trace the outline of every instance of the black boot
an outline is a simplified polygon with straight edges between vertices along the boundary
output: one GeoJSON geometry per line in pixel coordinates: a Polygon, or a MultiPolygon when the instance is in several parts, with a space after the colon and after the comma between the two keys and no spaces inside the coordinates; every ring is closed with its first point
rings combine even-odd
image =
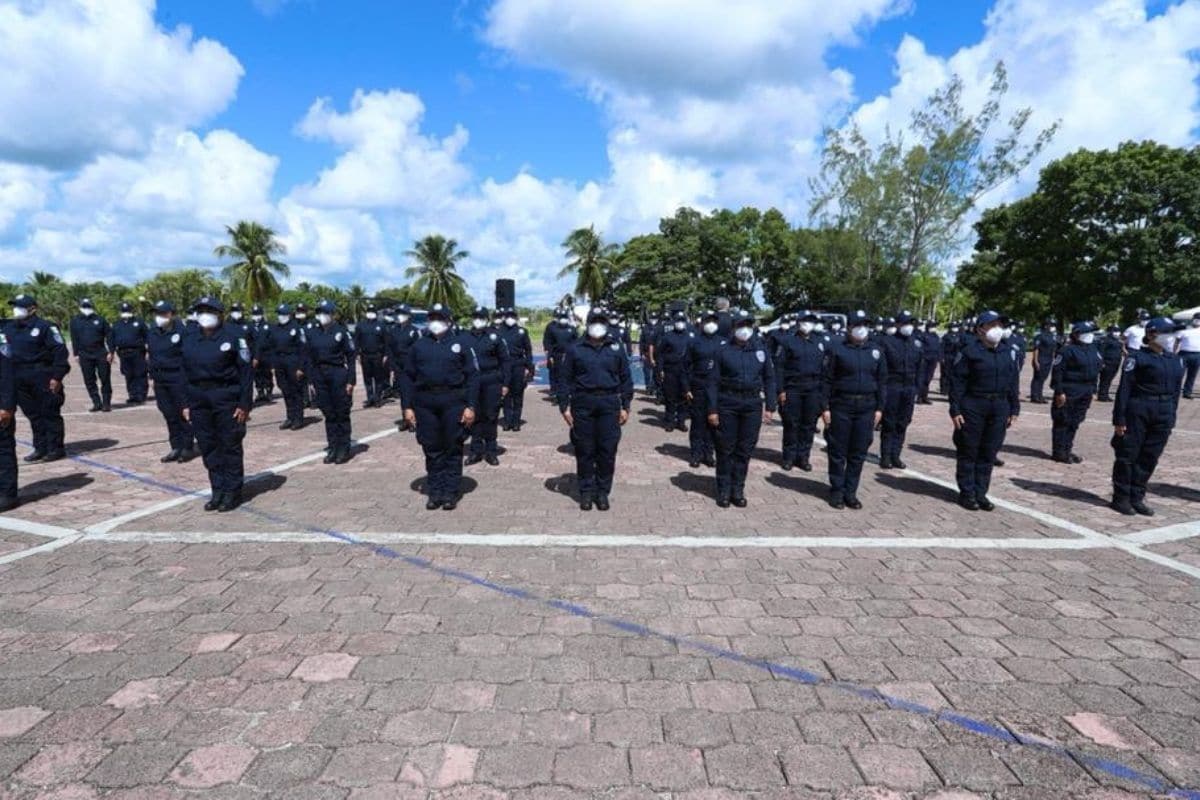
{"type": "Polygon", "coordinates": [[[341,465],[350,461],[351,457],[350,447],[346,444],[335,450],[335,456],[334,463],[341,465]]]}
{"type": "Polygon", "coordinates": [[[177,459],[179,463],[185,463],[190,461],[197,457],[197,452],[191,447],[181,450],[178,459],[177,459]]]}
{"type": "Polygon", "coordinates": [[[288,430],[293,429],[293,422],[290,420],[286,420],[278,426],[280,430],[288,430]]]}
{"type": "Polygon", "coordinates": [[[103,407],[102,403],[98,400],[94,398],[92,407],[89,409],[89,413],[94,413],[102,411],[103,407]]]}
{"type": "Polygon", "coordinates": [[[45,451],[35,450],[33,452],[25,456],[22,460],[27,463],[36,463],[45,459],[46,455],[45,451]]]}
{"type": "Polygon", "coordinates": [[[218,512],[223,513],[235,510],[241,503],[241,499],[240,492],[224,493],[222,500],[217,509],[218,512]]]}
{"type": "Polygon", "coordinates": [[[604,494],[599,494],[596,498],[596,508],[600,511],[608,511],[610,507],[608,496],[604,494]]]}
{"type": "Polygon", "coordinates": [[[216,511],[222,503],[224,498],[223,493],[218,492],[214,492],[209,501],[204,504],[204,510],[209,512],[216,511]]]}
{"type": "Polygon", "coordinates": [[[172,449],[169,453],[160,458],[160,463],[168,463],[180,461],[181,451],[177,449],[172,449]]]}
{"type": "Polygon", "coordinates": [[[48,452],[42,460],[44,464],[62,460],[67,457],[63,448],[58,448],[48,452]]]}

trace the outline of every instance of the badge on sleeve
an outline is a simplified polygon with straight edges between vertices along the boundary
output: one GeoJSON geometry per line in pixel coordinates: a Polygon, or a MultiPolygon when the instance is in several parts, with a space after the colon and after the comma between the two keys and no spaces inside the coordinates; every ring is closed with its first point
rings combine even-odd
{"type": "Polygon", "coordinates": [[[1055,366],[1060,365],[1063,359],[1062,355],[1056,355],[1052,361],[1052,365],[1055,366]]]}
{"type": "Polygon", "coordinates": [[[824,342],[818,342],[818,348],[822,353],[824,350],[824,342]]]}
{"type": "Polygon", "coordinates": [[[1127,358],[1124,365],[1124,372],[1133,372],[1136,368],[1136,359],[1132,358],[1127,358]]]}
{"type": "Polygon", "coordinates": [[[238,342],[239,350],[239,355],[242,361],[249,363],[251,360],[250,350],[245,339],[239,338],[238,342]]]}
{"type": "Polygon", "coordinates": [[[61,345],[64,344],[64,340],[60,332],[56,326],[51,325],[49,327],[52,337],[56,343],[61,345]]]}
{"type": "Polygon", "coordinates": [[[495,341],[497,338],[497,334],[493,333],[492,332],[489,336],[490,340],[495,341]]]}
{"type": "Polygon", "coordinates": [[[218,349],[222,352],[229,352],[232,348],[232,344],[229,342],[223,342],[218,349]]]}
{"type": "Polygon", "coordinates": [[[2,333],[0,333],[0,356],[9,357],[11,352],[7,337],[2,333]]]}
{"type": "Polygon", "coordinates": [[[460,344],[456,342],[451,345],[451,351],[456,354],[461,353],[462,348],[460,344]]]}
{"type": "Polygon", "coordinates": [[[40,336],[40,328],[36,327],[32,327],[30,330],[30,337],[36,337],[40,336]]]}
{"type": "Polygon", "coordinates": [[[171,340],[172,343],[179,343],[181,337],[179,333],[176,333],[172,335],[171,340]]]}
{"type": "Polygon", "coordinates": [[[764,351],[760,350],[756,350],[755,353],[757,359],[759,363],[765,363],[766,359],[766,355],[764,351]]]}
{"type": "MultiPolygon", "coordinates": [[[[1014,362],[1016,362],[1018,357],[1017,351],[1015,349],[1010,351],[1010,359],[1014,362]]],[[[1061,360],[1060,356],[1055,362],[1057,365],[1057,360],[1061,360]]]]}
{"type": "Polygon", "coordinates": [[[341,342],[343,337],[342,333],[340,332],[336,332],[334,338],[335,342],[341,342]]]}
{"type": "Polygon", "coordinates": [[[881,358],[881,354],[879,350],[875,349],[872,350],[872,355],[875,360],[879,360],[881,358]]]}
{"type": "Polygon", "coordinates": [[[610,347],[613,351],[619,351],[620,349],[619,345],[615,343],[614,343],[610,345],[610,347]]]}
{"type": "Polygon", "coordinates": [[[295,337],[297,334],[297,330],[294,328],[290,330],[290,336],[295,337]]]}

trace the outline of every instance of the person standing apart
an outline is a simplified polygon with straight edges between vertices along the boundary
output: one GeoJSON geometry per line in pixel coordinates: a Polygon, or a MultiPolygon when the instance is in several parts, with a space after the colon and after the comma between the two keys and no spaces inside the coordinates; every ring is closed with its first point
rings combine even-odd
{"type": "Polygon", "coordinates": [[[1147,487],[1175,424],[1184,371],[1183,365],[1176,353],[1175,322],[1160,316],[1145,322],[1145,335],[1140,349],[1127,354],[1113,410],[1114,435],[1111,441],[1114,452],[1112,509],[1124,515],[1154,516],[1154,511],[1145,502],[1147,487]]]}
{"type": "Polygon", "coordinates": [[[19,504],[18,491],[18,463],[16,453],[15,424],[15,413],[17,405],[17,384],[14,366],[6,334],[0,332],[0,513],[10,511],[19,504]]]}
{"type": "Polygon", "coordinates": [[[113,356],[108,347],[108,340],[111,327],[104,317],[96,313],[92,301],[84,297],[79,303],[79,313],[71,321],[69,327],[72,351],[80,367],[87,392],[92,402],[89,412],[111,411],[112,386],[111,381],[111,361],[113,356]]]}

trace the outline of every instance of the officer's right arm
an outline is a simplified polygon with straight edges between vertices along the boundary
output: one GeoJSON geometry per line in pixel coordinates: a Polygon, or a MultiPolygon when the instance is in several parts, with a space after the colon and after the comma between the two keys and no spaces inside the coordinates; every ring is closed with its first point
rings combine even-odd
{"type": "Polygon", "coordinates": [[[569,408],[574,382],[575,360],[573,347],[568,347],[563,356],[558,383],[557,400],[560,412],[565,413],[569,408]]]}
{"type": "Polygon", "coordinates": [[[713,360],[705,386],[705,400],[707,415],[711,416],[719,413],[718,398],[720,376],[722,367],[722,360],[723,350],[719,348],[713,360]]]}
{"type": "Polygon", "coordinates": [[[0,425],[5,427],[9,424],[16,409],[16,386],[14,366],[10,356],[5,353],[0,355],[0,413],[7,416],[0,425]]]}
{"type": "Polygon", "coordinates": [[[69,324],[69,330],[71,342],[71,348],[72,356],[78,358],[79,354],[78,345],[80,337],[79,332],[81,326],[78,318],[72,318],[69,324]]]}
{"type": "Polygon", "coordinates": [[[1127,422],[1126,415],[1134,381],[1134,374],[1137,364],[1137,350],[1127,356],[1123,365],[1118,389],[1114,400],[1112,421],[1118,435],[1123,435],[1127,422]]]}
{"type": "Polygon", "coordinates": [[[962,415],[962,401],[966,391],[969,375],[970,364],[964,348],[959,350],[955,356],[948,375],[948,388],[949,414],[953,419],[962,415]]]}

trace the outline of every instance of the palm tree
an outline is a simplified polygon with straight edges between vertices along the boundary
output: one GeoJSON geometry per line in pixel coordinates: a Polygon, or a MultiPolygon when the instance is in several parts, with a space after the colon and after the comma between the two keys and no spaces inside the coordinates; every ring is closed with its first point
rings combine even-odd
{"type": "Polygon", "coordinates": [[[214,248],[214,255],[220,258],[237,258],[236,262],[223,268],[221,275],[230,281],[231,294],[249,304],[261,304],[277,296],[281,288],[276,276],[287,277],[290,273],[288,265],[273,258],[277,254],[285,254],[286,248],[276,240],[274,230],[255,222],[242,220],[234,227],[225,226],[232,243],[214,248]]]}
{"type": "Polygon", "coordinates": [[[919,317],[924,318],[936,315],[937,303],[945,293],[945,280],[943,274],[931,265],[927,263],[919,267],[910,280],[908,291],[908,295],[919,317]]]}
{"type": "Polygon", "coordinates": [[[976,304],[976,297],[968,290],[958,286],[953,286],[948,291],[941,305],[946,319],[961,319],[971,314],[976,304]]]}
{"type": "Polygon", "coordinates": [[[342,293],[342,302],[341,309],[343,319],[357,321],[361,319],[365,313],[368,303],[368,296],[364,288],[358,284],[352,284],[349,289],[342,293]]]}
{"type": "Polygon", "coordinates": [[[449,306],[465,295],[466,281],[456,272],[456,264],[469,257],[469,253],[458,249],[457,241],[434,233],[414,242],[413,248],[404,254],[418,263],[406,269],[406,277],[417,277],[412,287],[424,296],[426,303],[430,305],[437,303],[449,306]]]}
{"type": "Polygon", "coordinates": [[[33,288],[37,289],[61,283],[61,279],[52,273],[40,271],[34,271],[29,277],[28,285],[33,288]]]}
{"type": "Polygon", "coordinates": [[[571,260],[563,268],[557,276],[561,278],[574,273],[576,277],[575,295],[585,295],[590,301],[595,302],[603,297],[607,289],[610,277],[614,269],[613,257],[618,249],[616,245],[605,245],[593,225],[586,228],[578,228],[567,237],[562,244],[571,260]]]}

